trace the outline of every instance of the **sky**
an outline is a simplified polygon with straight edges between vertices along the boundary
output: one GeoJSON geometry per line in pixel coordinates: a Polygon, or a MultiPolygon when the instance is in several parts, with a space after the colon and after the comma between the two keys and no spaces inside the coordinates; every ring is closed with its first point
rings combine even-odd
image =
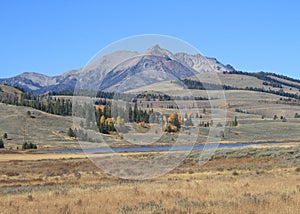
{"type": "Polygon", "coordinates": [[[265,71],[277,73],[300,79],[300,1],[287,1],[266,0],[262,1],[254,0],[250,1],[212,0],[185,0],[151,0],[111,1],[47,0],[28,0],[24,1],[14,0],[0,0],[0,78],[10,77],[25,72],[36,72],[52,76],[82,67],[99,51],[112,43],[124,38],[144,34],[159,34],[171,36],[185,41],[197,49],[205,56],[215,57],[224,64],[230,64],[239,70],[248,71],[265,71]]]}

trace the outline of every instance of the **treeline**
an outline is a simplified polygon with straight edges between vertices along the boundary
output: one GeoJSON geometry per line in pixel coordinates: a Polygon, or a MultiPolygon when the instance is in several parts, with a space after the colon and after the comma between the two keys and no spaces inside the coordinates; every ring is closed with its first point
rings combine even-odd
{"type": "MultiPolygon", "coordinates": [[[[292,93],[284,92],[282,89],[278,90],[267,89],[254,87],[247,87],[243,88],[230,86],[229,85],[225,85],[205,84],[205,88],[203,84],[203,83],[193,80],[185,79],[180,81],[189,89],[208,90],[246,90],[260,92],[268,93],[286,97],[295,99],[300,100],[300,95],[292,93]]],[[[232,72],[226,72],[229,73],[238,73],[238,71],[234,71],[232,72]]]]}
{"type": "Polygon", "coordinates": [[[264,81],[263,84],[265,86],[270,86],[276,88],[283,88],[281,84],[273,82],[269,83],[271,82],[268,82],[264,81]]]}
{"type": "Polygon", "coordinates": [[[261,88],[251,87],[247,87],[245,88],[237,88],[234,90],[247,90],[261,92],[273,94],[286,97],[295,99],[300,100],[300,96],[297,94],[290,93],[286,92],[285,93],[282,89],[277,91],[276,90],[268,89],[268,90],[261,88]]]}
{"type": "Polygon", "coordinates": [[[300,96],[297,94],[290,93],[286,92],[283,91],[283,89],[277,90],[268,89],[253,87],[247,87],[243,88],[228,86],[225,85],[223,86],[224,90],[246,90],[260,92],[268,93],[277,95],[294,99],[300,100],[300,96]]]}
{"type": "Polygon", "coordinates": [[[235,111],[235,112],[247,114],[255,114],[253,112],[249,112],[249,111],[236,108],[235,111]]]}
{"type": "Polygon", "coordinates": [[[72,115],[72,103],[69,99],[59,98],[54,98],[48,95],[46,96],[38,95],[27,92],[25,92],[19,97],[15,95],[11,95],[7,96],[1,95],[0,98],[0,102],[12,105],[21,106],[26,106],[52,114],[65,116],[69,116],[72,115]]]}
{"type": "Polygon", "coordinates": [[[51,92],[50,95],[55,96],[93,96],[99,98],[105,98],[110,99],[114,98],[115,93],[113,92],[108,92],[98,91],[98,92],[90,90],[86,90],[80,89],[82,90],[64,90],[57,92],[51,92]]]}
{"type": "Polygon", "coordinates": [[[127,101],[131,101],[134,99],[135,95],[134,94],[122,93],[108,92],[102,91],[98,91],[86,90],[80,89],[82,90],[65,90],[57,92],[51,92],[50,95],[55,96],[83,96],[100,98],[107,99],[122,100],[127,101]]]}
{"type": "Polygon", "coordinates": [[[199,81],[188,79],[182,79],[175,82],[180,85],[189,89],[208,90],[223,90],[222,85],[207,83],[203,83],[199,81]]]}
{"type": "Polygon", "coordinates": [[[272,76],[290,81],[300,83],[300,80],[294,79],[283,75],[279,75],[274,73],[262,72],[253,73],[249,72],[235,71],[225,71],[222,73],[227,74],[235,74],[251,76],[255,77],[266,82],[262,83],[265,85],[269,85],[278,88],[282,88],[282,84],[283,85],[290,87],[296,88],[300,90],[300,85],[296,84],[290,83],[283,81],[270,77],[271,76],[272,76]]]}

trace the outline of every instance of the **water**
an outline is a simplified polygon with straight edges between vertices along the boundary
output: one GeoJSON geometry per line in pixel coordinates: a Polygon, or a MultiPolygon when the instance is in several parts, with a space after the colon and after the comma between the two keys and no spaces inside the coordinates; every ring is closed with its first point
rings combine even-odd
{"type": "MultiPolygon", "coordinates": [[[[122,152],[137,152],[158,151],[180,151],[197,150],[201,150],[206,146],[204,145],[197,145],[193,146],[151,146],[137,147],[117,148],[101,148],[81,149],[60,150],[45,150],[42,152],[51,153],[83,153],[81,152],[90,153],[101,153],[122,152]]],[[[219,144],[217,148],[237,148],[249,146],[254,146],[272,144],[279,144],[275,142],[270,143],[266,143],[260,142],[262,143],[245,143],[225,144],[219,144]]],[[[215,145],[206,145],[214,148],[217,146],[215,145]]]]}

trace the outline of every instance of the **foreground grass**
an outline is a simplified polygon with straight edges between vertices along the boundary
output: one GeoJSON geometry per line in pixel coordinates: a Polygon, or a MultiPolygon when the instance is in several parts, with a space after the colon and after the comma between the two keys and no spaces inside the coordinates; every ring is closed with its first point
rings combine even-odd
{"type": "MultiPolygon", "coordinates": [[[[180,166],[169,173],[153,180],[139,181],[124,180],[109,176],[97,168],[86,158],[69,158],[39,160],[33,159],[9,161],[2,160],[0,170],[0,201],[1,213],[300,213],[300,171],[299,164],[300,146],[287,146],[282,147],[251,148],[219,150],[208,164],[200,166],[197,161],[198,153],[192,153],[188,159],[180,166]]],[[[145,154],[126,154],[132,158],[145,158],[145,154]]],[[[155,154],[147,154],[151,157],[155,154]]]]}

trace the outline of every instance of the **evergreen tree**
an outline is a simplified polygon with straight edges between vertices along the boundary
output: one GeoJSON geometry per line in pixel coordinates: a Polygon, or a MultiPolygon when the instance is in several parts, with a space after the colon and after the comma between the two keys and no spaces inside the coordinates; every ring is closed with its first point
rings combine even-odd
{"type": "Polygon", "coordinates": [[[80,122],[80,127],[83,128],[84,126],[84,124],[82,120],[80,122]]]}
{"type": "Polygon", "coordinates": [[[0,149],[3,148],[4,148],[4,142],[0,137],[0,149]]]}
{"type": "Polygon", "coordinates": [[[3,138],[3,139],[7,139],[8,138],[8,134],[6,133],[4,133],[3,138]]]}
{"type": "Polygon", "coordinates": [[[128,111],[128,116],[129,122],[133,122],[133,113],[132,108],[130,105],[128,111]]]}
{"type": "Polygon", "coordinates": [[[69,137],[76,137],[75,133],[72,128],[69,128],[68,133],[67,133],[69,137]]]}
{"type": "Polygon", "coordinates": [[[136,122],[137,122],[137,118],[138,112],[137,103],[136,101],[134,105],[133,116],[133,121],[136,122]]]}
{"type": "Polygon", "coordinates": [[[185,122],[185,125],[188,126],[193,126],[193,123],[191,118],[187,118],[185,122]]]}
{"type": "Polygon", "coordinates": [[[176,112],[175,115],[173,122],[173,125],[177,127],[179,130],[180,126],[180,122],[178,116],[178,115],[176,112]]]}
{"type": "Polygon", "coordinates": [[[237,117],[235,116],[233,124],[233,126],[238,126],[238,124],[237,117]]]}

